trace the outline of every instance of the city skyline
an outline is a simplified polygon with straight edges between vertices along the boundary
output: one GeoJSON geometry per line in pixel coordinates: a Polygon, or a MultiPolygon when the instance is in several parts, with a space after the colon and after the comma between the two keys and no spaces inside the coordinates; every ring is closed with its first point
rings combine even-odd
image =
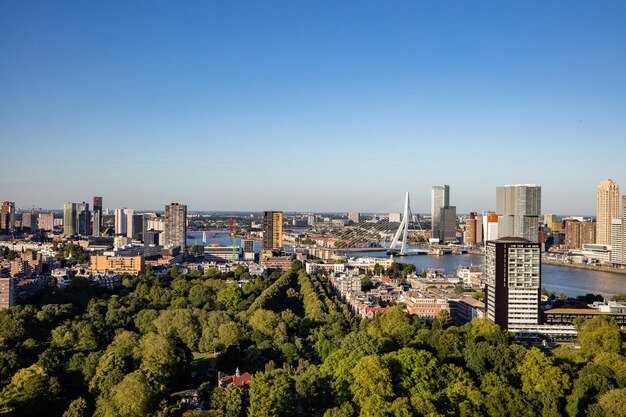
{"type": "Polygon", "coordinates": [[[626,55],[615,50],[626,42],[622,24],[626,9],[623,3],[561,5],[541,3],[506,5],[495,2],[481,5],[397,3],[393,6],[352,2],[337,4],[290,4],[266,2],[249,4],[192,2],[178,9],[163,5],[6,2],[2,7],[0,88],[5,99],[0,103],[0,137],[3,159],[0,169],[0,193],[21,206],[62,207],[63,201],[84,201],[91,195],[106,195],[108,207],[157,208],[167,201],[184,201],[193,210],[262,210],[271,206],[287,211],[375,211],[411,191],[415,212],[428,212],[430,185],[448,183],[455,191],[455,203],[460,213],[493,208],[493,188],[506,183],[537,183],[543,187],[543,210],[554,213],[593,214],[593,191],[603,177],[626,185],[623,163],[626,110],[626,55]],[[282,184],[271,189],[257,185],[257,178],[282,184]],[[590,150],[604,153],[601,158],[590,158],[590,150]],[[560,27],[585,30],[555,30],[555,15],[560,27]]]}

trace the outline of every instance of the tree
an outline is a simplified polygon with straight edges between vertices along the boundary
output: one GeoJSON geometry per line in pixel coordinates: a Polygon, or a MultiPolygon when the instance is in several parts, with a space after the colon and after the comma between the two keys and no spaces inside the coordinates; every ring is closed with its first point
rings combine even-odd
{"type": "Polygon", "coordinates": [[[295,393],[294,384],[292,379],[284,369],[279,368],[271,371],[261,372],[257,373],[252,381],[249,393],[250,398],[249,417],[274,417],[294,415],[295,409],[294,397],[295,393]]]}
{"type": "Polygon", "coordinates": [[[91,415],[89,412],[86,400],[82,396],[71,402],[69,408],[64,412],[63,417],[88,417],[91,415]]]}
{"type": "Polygon", "coordinates": [[[620,389],[614,389],[606,393],[600,397],[598,403],[601,408],[604,412],[606,416],[617,417],[626,417],[626,388],[622,388],[620,389]]]}
{"type": "Polygon", "coordinates": [[[41,367],[37,365],[31,365],[30,367],[21,369],[14,374],[9,385],[6,386],[0,393],[0,407],[6,406],[13,407],[18,410],[25,410],[19,414],[26,415],[43,415],[50,406],[52,402],[60,392],[60,386],[57,379],[48,375],[46,371],[41,367]]]}
{"type": "Polygon", "coordinates": [[[175,380],[183,376],[186,366],[186,362],[188,359],[182,349],[178,348],[174,341],[158,334],[154,333],[149,333],[142,337],[137,353],[142,358],[140,368],[144,373],[147,379],[163,390],[175,380]]]}
{"type": "Polygon", "coordinates": [[[217,299],[218,302],[224,306],[229,310],[233,311],[237,311],[241,302],[243,299],[243,292],[241,288],[237,285],[230,285],[223,290],[219,292],[217,299]]]}
{"type": "Polygon", "coordinates": [[[111,394],[111,404],[119,415],[127,417],[142,417],[150,414],[155,404],[155,393],[150,386],[144,373],[138,370],[125,376],[121,382],[112,389],[111,394]]]}
{"type": "Polygon", "coordinates": [[[581,346],[581,350],[585,356],[592,358],[599,353],[603,352],[622,353],[622,346],[620,330],[617,324],[613,318],[605,316],[598,316],[589,320],[585,320],[580,326],[578,330],[578,341],[581,346]]]}
{"type": "Polygon", "coordinates": [[[517,368],[520,374],[522,383],[522,391],[542,406],[542,416],[560,416],[562,413],[562,404],[565,392],[569,387],[569,377],[565,374],[557,367],[553,365],[551,360],[535,347],[526,352],[523,362],[517,368]]]}
{"type": "Polygon", "coordinates": [[[379,356],[375,355],[370,355],[363,358],[357,363],[352,372],[354,379],[350,387],[354,400],[361,408],[361,416],[384,416],[391,400],[393,399],[393,390],[392,377],[390,372],[379,356]]]}

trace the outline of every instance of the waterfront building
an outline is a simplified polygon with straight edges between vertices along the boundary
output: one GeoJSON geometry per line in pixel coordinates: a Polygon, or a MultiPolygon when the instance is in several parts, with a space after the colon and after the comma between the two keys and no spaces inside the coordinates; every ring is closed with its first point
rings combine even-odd
{"type": "Polygon", "coordinates": [[[539,217],[541,209],[541,187],[533,184],[519,184],[515,185],[506,185],[502,187],[497,187],[496,192],[496,212],[498,215],[498,237],[520,237],[536,243],[539,241],[539,217]]]}
{"type": "Polygon", "coordinates": [[[107,272],[118,273],[120,274],[127,273],[131,275],[137,275],[143,272],[145,267],[144,256],[111,256],[97,255],[91,257],[91,273],[107,272]]]}
{"type": "Polygon", "coordinates": [[[45,231],[52,231],[54,227],[54,217],[53,213],[40,213],[38,216],[38,228],[45,231]]]}
{"type": "Polygon", "coordinates": [[[611,240],[612,220],[619,217],[619,186],[611,179],[605,179],[597,187],[597,202],[596,220],[597,224],[596,229],[596,243],[601,244],[611,245],[611,240]]]}
{"type": "Polygon", "coordinates": [[[486,316],[495,323],[506,329],[521,328],[540,324],[541,278],[541,253],[540,244],[520,237],[505,237],[492,241],[488,241],[486,245],[485,264],[486,296],[486,316]]]}
{"type": "Polygon", "coordinates": [[[171,247],[180,246],[183,251],[186,247],[186,232],[187,210],[187,206],[179,203],[172,203],[165,206],[164,233],[164,245],[167,247],[171,247]]]}
{"type": "Polygon", "coordinates": [[[449,206],[447,207],[441,208],[440,216],[439,237],[439,241],[445,243],[457,243],[456,232],[456,219],[457,219],[455,206],[449,206]]]}
{"type": "Polygon", "coordinates": [[[473,245],[477,244],[477,226],[476,213],[471,211],[470,216],[467,220],[466,218],[465,224],[464,243],[467,245],[473,245]]]}
{"type": "Polygon", "coordinates": [[[442,218],[443,213],[442,210],[449,207],[450,193],[450,189],[449,185],[441,185],[439,186],[432,186],[431,191],[431,235],[432,239],[439,239],[440,241],[444,241],[446,227],[443,223],[442,218]]]}
{"type": "Polygon", "coordinates": [[[357,213],[353,212],[348,214],[348,219],[354,223],[359,223],[360,221],[360,213],[357,213]]]}
{"type": "Polygon", "coordinates": [[[92,226],[93,236],[100,236],[100,231],[103,225],[102,196],[94,196],[92,201],[93,217],[93,221],[92,226]]]}
{"type": "Polygon", "coordinates": [[[485,243],[490,240],[496,240],[498,237],[498,215],[494,213],[484,211],[482,216],[483,234],[483,240],[485,243]]]}
{"type": "Polygon", "coordinates": [[[596,242],[596,223],[592,221],[566,220],[565,223],[565,245],[567,249],[579,249],[586,244],[591,244],[596,242]]]}
{"type": "Polygon", "coordinates": [[[127,227],[127,221],[126,208],[116,208],[114,212],[115,222],[115,227],[114,225],[116,235],[126,235],[127,227]]]}
{"type": "Polygon", "coordinates": [[[626,260],[624,256],[624,224],[623,219],[613,219],[612,222],[611,250],[610,261],[614,264],[626,264],[626,260]]]}
{"type": "Polygon", "coordinates": [[[64,205],[64,210],[63,225],[64,235],[71,236],[76,234],[77,212],[77,207],[76,203],[66,202],[64,205]]]}
{"type": "Polygon", "coordinates": [[[16,279],[11,277],[0,277],[0,310],[7,309],[15,305],[15,291],[16,279]]]}
{"type": "Polygon", "coordinates": [[[8,234],[15,231],[15,219],[16,211],[14,202],[4,201],[2,204],[0,214],[0,233],[4,233],[8,234]]]}
{"type": "Polygon", "coordinates": [[[283,221],[283,215],[282,211],[264,211],[262,220],[263,240],[263,251],[265,252],[277,249],[281,249],[283,244],[283,235],[282,231],[283,221]]]}

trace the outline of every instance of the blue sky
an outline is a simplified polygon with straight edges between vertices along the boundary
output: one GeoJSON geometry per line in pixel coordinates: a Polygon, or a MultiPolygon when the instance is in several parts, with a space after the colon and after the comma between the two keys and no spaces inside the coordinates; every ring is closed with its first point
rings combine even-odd
{"type": "Polygon", "coordinates": [[[103,195],[105,207],[160,208],[170,200],[188,204],[191,209],[224,210],[258,210],[369,211],[388,210],[410,190],[414,212],[428,212],[431,184],[451,184],[451,202],[462,212],[495,207],[495,186],[513,183],[537,183],[543,186],[543,213],[586,214],[595,212],[595,188],[603,178],[614,178],[626,192],[626,5],[623,1],[452,2],[416,1],[170,1],[0,1],[0,199],[16,201],[18,206],[62,207],[63,201],[89,201],[92,195],[103,195]]]}

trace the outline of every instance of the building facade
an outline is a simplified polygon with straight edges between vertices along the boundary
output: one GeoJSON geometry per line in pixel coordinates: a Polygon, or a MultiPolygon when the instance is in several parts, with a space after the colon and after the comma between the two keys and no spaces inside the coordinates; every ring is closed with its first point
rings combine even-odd
{"type": "Polygon", "coordinates": [[[506,185],[502,187],[497,187],[496,192],[496,212],[498,215],[498,237],[518,237],[526,239],[532,242],[538,242],[539,238],[539,217],[541,209],[541,187],[533,184],[519,184],[515,185],[506,185]]]}
{"type": "Polygon", "coordinates": [[[41,230],[48,231],[52,231],[54,227],[54,214],[52,213],[40,213],[38,216],[38,228],[41,230]]]}
{"type": "Polygon", "coordinates": [[[77,207],[76,203],[66,202],[64,205],[64,210],[63,225],[64,235],[69,236],[76,234],[77,212],[77,207]]]}
{"type": "Polygon", "coordinates": [[[164,231],[164,245],[167,247],[172,247],[179,246],[184,250],[186,247],[186,233],[187,211],[187,206],[179,203],[172,203],[165,206],[164,231]]]}
{"type": "Polygon", "coordinates": [[[518,237],[505,237],[494,241],[488,241],[486,245],[485,264],[486,296],[486,317],[502,327],[507,329],[540,324],[541,316],[540,302],[541,298],[541,249],[540,244],[518,237]]]}
{"type": "Polygon", "coordinates": [[[611,245],[611,240],[612,220],[619,217],[619,187],[617,183],[611,179],[605,179],[598,185],[596,203],[597,203],[596,218],[596,243],[600,244],[611,245]]]}
{"type": "Polygon", "coordinates": [[[16,279],[11,277],[0,277],[0,310],[9,308],[15,305],[15,291],[16,279]]]}
{"type": "Polygon", "coordinates": [[[431,235],[433,239],[439,238],[441,241],[441,237],[445,228],[442,222],[441,215],[442,217],[442,209],[449,207],[450,193],[450,189],[449,185],[442,185],[440,186],[432,186],[431,193],[431,235]]]}
{"type": "Polygon", "coordinates": [[[283,221],[283,215],[282,211],[264,211],[262,220],[263,240],[263,250],[264,252],[282,248],[283,244],[283,235],[282,231],[283,221]]]}
{"type": "Polygon", "coordinates": [[[145,262],[143,256],[107,256],[100,255],[91,257],[91,273],[110,272],[121,274],[126,273],[133,275],[137,275],[143,272],[145,267],[145,262]]]}
{"type": "Polygon", "coordinates": [[[360,213],[357,213],[353,212],[348,214],[348,219],[354,223],[359,223],[360,221],[360,213]]]}
{"type": "Polygon", "coordinates": [[[567,249],[579,249],[586,244],[591,244],[596,242],[596,223],[592,221],[566,220],[565,223],[565,245],[567,249]]]}
{"type": "Polygon", "coordinates": [[[2,204],[0,211],[0,233],[8,234],[14,232],[15,228],[15,217],[16,215],[15,202],[5,201],[2,204]]]}

